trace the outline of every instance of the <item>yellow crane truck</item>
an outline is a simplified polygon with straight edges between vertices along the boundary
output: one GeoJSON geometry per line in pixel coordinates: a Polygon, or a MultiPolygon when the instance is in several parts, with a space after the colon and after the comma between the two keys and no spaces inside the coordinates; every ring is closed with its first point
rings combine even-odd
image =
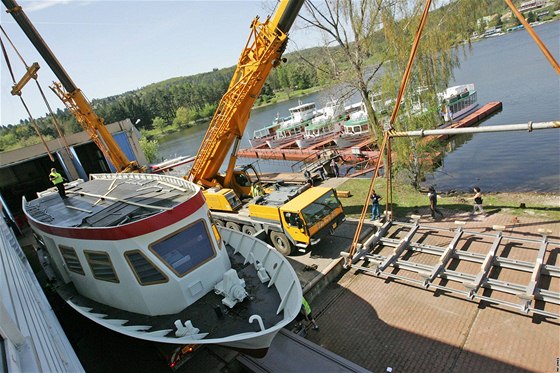
{"type": "Polygon", "coordinates": [[[216,223],[250,234],[262,232],[268,236],[276,249],[287,256],[296,248],[305,249],[319,242],[322,237],[336,229],[345,218],[341,204],[333,189],[319,187],[276,185],[265,195],[251,198],[251,185],[260,179],[252,166],[236,167],[237,151],[248,121],[251,109],[273,67],[285,61],[282,57],[287,41],[287,34],[305,0],[283,0],[278,3],[274,16],[261,23],[258,17],[251,23],[251,33],[240,58],[227,92],[223,96],[202,142],[191,170],[185,178],[205,188],[204,194],[216,223]],[[229,158],[225,174],[218,173],[229,153],[229,158]]]}

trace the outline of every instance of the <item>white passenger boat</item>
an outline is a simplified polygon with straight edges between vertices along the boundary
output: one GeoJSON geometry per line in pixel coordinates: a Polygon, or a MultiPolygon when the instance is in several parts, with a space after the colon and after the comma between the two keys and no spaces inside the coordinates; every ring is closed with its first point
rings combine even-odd
{"type": "Polygon", "coordinates": [[[311,123],[310,121],[317,115],[315,103],[301,103],[297,106],[289,109],[290,115],[289,120],[283,121],[282,125],[277,129],[274,137],[265,141],[270,148],[275,148],[303,137],[303,133],[306,126],[311,123]]]}
{"type": "Polygon", "coordinates": [[[292,142],[302,138],[305,128],[311,121],[306,121],[304,122],[298,122],[291,124],[283,126],[277,130],[275,135],[273,138],[266,141],[267,145],[271,148],[275,148],[290,142],[292,142]]]}
{"type": "Polygon", "coordinates": [[[369,124],[367,116],[355,117],[357,118],[350,119],[342,124],[343,130],[338,137],[337,136],[334,140],[338,148],[347,148],[358,144],[366,140],[371,137],[371,133],[369,129],[369,124]]]}
{"type": "Polygon", "coordinates": [[[337,100],[330,100],[325,106],[324,108],[317,111],[319,114],[312,119],[310,124],[306,126],[302,137],[296,141],[297,146],[301,149],[303,149],[338,135],[342,130],[341,121],[346,119],[346,114],[344,104],[337,100]]]}
{"type": "MultiPolygon", "coordinates": [[[[352,110],[349,111],[347,106],[347,113],[349,113],[349,119],[342,123],[342,132],[334,140],[338,148],[347,148],[360,143],[371,137],[371,133],[369,129],[367,112],[364,104],[362,102],[352,106],[352,110]]],[[[379,109],[375,105],[378,101],[374,101],[374,110],[379,109]]]]}
{"type": "Polygon", "coordinates": [[[467,84],[463,85],[460,85],[447,88],[443,93],[438,94],[441,104],[441,115],[444,122],[448,124],[463,117],[472,111],[478,106],[477,97],[477,92],[475,89],[474,84],[467,84]]]}
{"type": "Polygon", "coordinates": [[[277,130],[282,126],[282,124],[288,123],[291,118],[289,117],[282,118],[278,114],[271,124],[260,129],[254,130],[253,137],[249,141],[252,147],[258,147],[266,144],[267,141],[273,139],[275,135],[277,130]]]}
{"type": "Polygon", "coordinates": [[[316,108],[316,104],[312,102],[313,103],[303,103],[299,102],[299,105],[295,107],[289,108],[290,116],[292,122],[300,122],[307,121],[313,119],[317,115],[316,108]]]}
{"type": "Polygon", "coordinates": [[[37,199],[23,202],[24,212],[42,249],[39,257],[44,259],[55,288],[64,300],[80,314],[105,327],[128,336],[149,341],[179,345],[198,344],[220,344],[262,356],[279,330],[295,318],[301,306],[302,291],[296,274],[285,258],[270,246],[251,236],[214,225],[199,187],[181,178],[162,174],[91,174],[91,181],[71,183],[67,189],[68,199],[62,200],[55,191],[42,192],[37,199]]]}

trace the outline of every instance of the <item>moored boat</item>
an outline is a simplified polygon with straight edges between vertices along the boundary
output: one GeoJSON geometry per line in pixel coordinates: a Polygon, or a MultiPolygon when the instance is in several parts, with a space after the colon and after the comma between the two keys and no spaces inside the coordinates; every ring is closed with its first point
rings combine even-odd
{"type": "Polygon", "coordinates": [[[477,97],[477,93],[473,83],[450,87],[438,95],[441,102],[441,114],[444,124],[448,124],[463,117],[473,110],[478,106],[477,97]]]}
{"type": "Polygon", "coordinates": [[[266,140],[267,145],[271,148],[275,148],[284,144],[294,141],[303,137],[303,133],[306,126],[311,123],[310,121],[317,115],[315,103],[306,103],[302,104],[301,101],[298,106],[289,109],[290,115],[289,119],[284,121],[281,126],[277,129],[273,137],[266,140]]]}
{"type": "Polygon", "coordinates": [[[360,143],[371,137],[371,133],[369,129],[369,124],[367,116],[363,116],[351,119],[350,119],[342,124],[343,130],[338,137],[337,136],[334,140],[338,148],[342,148],[341,149],[350,147],[360,143]]]}
{"type": "Polygon", "coordinates": [[[296,316],[301,306],[301,288],[295,272],[283,256],[270,246],[251,236],[214,225],[199,187],[181,178],[152,174],[92,174],[88,182],[72,182],[67,189],[68,199],[62,200],[55,191],[41,192],[38,199],[23,202],[24,212],[40,245],[46,270],[60,296],[79,313],[97,323],[122,334],[149,341],[179,345],[190,344],[217,344],[262,354],[269,346],[275,334],[296,316]]]}
{"type": "Polygon", "coordinates": [[[296,141],[302,138],[306,126],[311,122],[306,121],[304,122],[298,122],[283,126],[277,130],[275,135],[273,138],[266,141],[267,145],[271,148],[275,148],[290,142],[296,141]]]}
{"type": "MultiPolygon", "coordinates": [[[[363,102],[361,102],[353,105],[354,110],[350,112],[348,120],[342,123],[342,132],[334,140],[337,147],[341,149],[350,147],[360,143],[372,136],[369,128],[367,111],[363,102]]],[[[380,101],[374,101],[374,109],[378,109],[375,105],[375,103],[380,101]]],[[[348,113],[348,106],[347,111],[348,113]]]]}
{"type": "Polygon", "coordinates": [[[249,141],[252,147],[258,147],[264,145],[268,140],[272,140],[275,136],[276,132],[282,125],[282,124],[287,123],[290,119],[290,117],[283,118],[278,115],[271,124],[260,129],[254,130],[253,137],[249,141]]]}
{"type": "Polygon", "coordinates": [[[317,115],[316,108],[316,104],[312,102],[310,103],[303,103],[299,102],[299,105],[295,107],[289,108],[290,116],[292,122],[300,122],[307,121],[313,119],[317,115]]]}
{"type": "Polygon", "coordinates": [[[334,136],[341,132],[342,128],[340,122],[346,118],[345,109],[341,101],[336,100],[330,100],[324,108],[318,111],[320,114],[315,117],[311,120],[311,124],[305,127],[303,137],[295,141],[297,145],[301,150],[315,144],[326,140],[329,138],[334,138],[334,136]]]}

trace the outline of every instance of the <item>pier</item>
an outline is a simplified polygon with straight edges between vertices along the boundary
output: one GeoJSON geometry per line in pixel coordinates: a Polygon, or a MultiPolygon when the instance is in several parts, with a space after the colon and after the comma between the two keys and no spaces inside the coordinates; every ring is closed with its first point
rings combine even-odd
{"type": "MultiPolygon", "coordinates": [[[[304,149],[299,149],[296,145],[295,140],[272,149],[264,145],[239,150],[238,156],[242,158],[251,158],[271,160],[280,160],[297,161],[312,160],[315,155],[317,160],[326,149],[331,149],[339,154],[346,162],[357,163],[364,161],[366,159],[376,159],[378,155],[378,151],[373,149],[373,139],[368,139],[352,147],[341,149],[332,147],[334,136],[304,149]]],[[[502,102],[489,102],[470,114],[444,128],[448,129],[465,127],[469,127],[479,123],[495,113],[502,110],[502,102]]],[[[449,135],[441,135],[433,138],[440,139],[445,139],[449,135]]]]}
{"type": "MultiPolygon", "coordinates": [[[[473,126],[481,122],[490,116],[502,110],[502,102],[496,101],[498,102],[490,102],[481,107],[475,111],[467,115],[461,119],[455,122],[452,122],[450,125],[440,128],[451,129],[473,126]]],[[[433,139],[442,140],[451,136],[443,134],[437,136],[431,138],[433,139]]]]}

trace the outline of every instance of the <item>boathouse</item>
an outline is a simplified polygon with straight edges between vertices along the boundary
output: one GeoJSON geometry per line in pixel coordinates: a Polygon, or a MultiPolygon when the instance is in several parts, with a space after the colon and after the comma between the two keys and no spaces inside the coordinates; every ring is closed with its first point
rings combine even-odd
{"type": "MultiPolygon", "coordinates": [[[[0,153],[0,203],[4,211],[4,215],[10,218],[20,227],[26,224],[21,209],[22,198],[24,195],[28,201],[37,198],[37,192],[53,187],[48,177],[51,168],[55,168],[69,181],[80,179],[87,180],[92,173],[101,173],[114,172],[115,168],[92,141],[86,131],[65,136],[68,146],[68,150],[64,147],[64,142],[60,139],[48,141],[47,146],[54,161],[51,161],[47,150],[42,143],[27,147],[0,153]]],[[[139,143],[140,133],[129,119],[105,125],[119,146],[130,160],[135,160],[142,165],[148,164],[139,143]]]]}

